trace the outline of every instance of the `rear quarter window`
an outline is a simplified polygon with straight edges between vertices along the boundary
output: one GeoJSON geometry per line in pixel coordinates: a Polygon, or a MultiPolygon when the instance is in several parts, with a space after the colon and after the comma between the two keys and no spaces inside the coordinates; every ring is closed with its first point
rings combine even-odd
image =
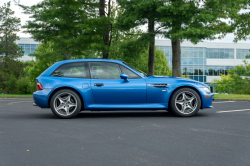
{"type": "Polygon", "coordinates": [[[70,63],[64,64],[58,67],[51,75],[51,76],[56,77],[63,77],[80,78],[89,78],[87,70],[87,63],[83,62],[76,62],[74,63],[70,63]]]}

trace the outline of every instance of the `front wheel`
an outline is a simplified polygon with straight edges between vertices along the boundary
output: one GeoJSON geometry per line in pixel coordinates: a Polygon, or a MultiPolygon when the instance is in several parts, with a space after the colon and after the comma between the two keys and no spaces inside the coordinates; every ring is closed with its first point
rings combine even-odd
{"type": "Polygon", "coordinates": [[[74,91],[67,89],[63,89],[58,91],[52,96],[50,103],[50,106],[52,111],[54,115],[60,118],[72,118],[78,115],[79,111],[80,113],[82,103],[80,97],[74,91]]]}
{"type": "Polygon", "coordinates": [[[201,100],[199,94],[194,90],[190,88],[182,88],[174,92],[174,93],[171,98],[170,101],[169,105],[171,112],[179,116],[188,117],[193,116],[199,111],[201,104],[201,100]]]}

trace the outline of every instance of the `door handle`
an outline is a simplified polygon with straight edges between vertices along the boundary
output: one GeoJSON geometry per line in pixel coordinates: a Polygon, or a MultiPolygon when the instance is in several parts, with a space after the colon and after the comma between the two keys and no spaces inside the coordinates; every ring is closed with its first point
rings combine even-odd
{"type": "Polygon", "coordinates": [[[102,83],[95,83],[94,86],[104,86],[104,84],[102,83]]]}

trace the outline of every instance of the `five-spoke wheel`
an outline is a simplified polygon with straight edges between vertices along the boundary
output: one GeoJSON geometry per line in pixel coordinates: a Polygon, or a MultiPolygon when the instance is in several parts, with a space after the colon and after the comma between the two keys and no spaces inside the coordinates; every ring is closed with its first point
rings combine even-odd
{"type": "Polygon", "coordinates": [[[64,90],[60,90],[55,93],[52,98],[50,104],[52,112],[57,116],[61,118],[70,118],[74,117],[80,112],[81,108],[81,101],[79,97],[74,91],[67,89],[62,89],[64,90]]]}
{"type": "Polygon", "coordinates": [[[196,114],[199,110],[201,105],[201,101],[200,97],[196,91],[190,88],[182,88],[173,93],[173,94],[170,100],[169,107],[170,111],[180,116],[192,116],[196,114]]]}

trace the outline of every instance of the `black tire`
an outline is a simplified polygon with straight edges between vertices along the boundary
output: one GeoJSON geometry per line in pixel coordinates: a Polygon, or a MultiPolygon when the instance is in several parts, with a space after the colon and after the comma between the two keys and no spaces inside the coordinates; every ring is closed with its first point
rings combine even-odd
{"type": "Polygon", "coordinates": [[[52,97],[50,101],[50,107],[52,111],[53,114],[57,117],[65,119],[73,118],[77,116],[81,110],[82,106],[82,102],[78,94],[71,90],[67,89],[62,89],[58,91],[52,96],[52,97]],[[64,101],[62,102],[61,103],[61,98],[64,101]],[[55,106],[59,105],[58,106],[58,107],[55,106]],[[69,101],[68,99],[69,96],[69,101]],[[60,109],[55,109],[58,108],[60,109]]]}
{"type": "Polygon", "coordinates": [[[174,92],[172,96],[171,97],[169,104],[169,108],[168,110],[178,116],[185,117],[190,117],[196,115],[199,110],[201,106],[201,100],[199,94],[194,90],[190,88],[181,88],[174,92]],[[184,97],[185,99],[183,100],[183,93],[184,93],[184,97]],[[190,100],[193,98],[194,98],[192,101],[190,100]],[[183,104],[181,103],[182,101],[182,99],[183,101],[183,104]]]}

